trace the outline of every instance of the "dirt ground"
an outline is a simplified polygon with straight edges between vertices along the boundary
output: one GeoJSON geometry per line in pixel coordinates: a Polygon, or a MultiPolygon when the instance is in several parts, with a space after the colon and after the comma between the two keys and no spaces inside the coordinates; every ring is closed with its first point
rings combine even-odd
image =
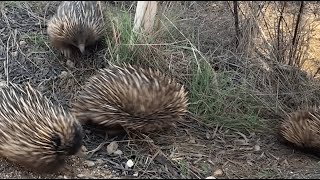
{"type": "MultiPolygon", "coordinates": [[[[81,153],[68,161],[66,167],[60,172],[56,174],[39,174],[24,170],[3,160],[0,163],[0,178],[128,178],[205,178],[211,176],[218,178],[320,178],[318,159],[312,156],[297,152],[279,143],[273,131],[268,134],[242,133],[224,129],[225,128],[217,126],[210,127],[189,117],[187,123],[179,124],[176,129],[160,134],[152,134],[139,140],[131,140],[126,137],[105,140],[104,133],[97,133],[92,129],[86,128],[84,142],[88,151],[95,149],[102,144],[101,149],[89,157],[81,153]],[[111,155],[107,154],[107,146],[112,142],[117,142],[118,148],[123,154],[111,155]],[[131,168],[126,166],[127,160],[132,160],[135,164],[131,168]]],[[[72,66],[49,45],[46,30],[46,22],[53,14],[59,2],[9,2],[1,3],[0,35],[0,79],[20,84],[29,81],[54,102],[62,104],[65,108],[69,108],[69,103],[75,93],[85,81],[89,77],[98,69],[104,67],[107,60],[104,56],[104,50],[95,53],[94,57],[85,57],[85,61],[80,60],[72,66]],[[4,63],[8,63],[8,69],[4,68],[4,63]]]]}

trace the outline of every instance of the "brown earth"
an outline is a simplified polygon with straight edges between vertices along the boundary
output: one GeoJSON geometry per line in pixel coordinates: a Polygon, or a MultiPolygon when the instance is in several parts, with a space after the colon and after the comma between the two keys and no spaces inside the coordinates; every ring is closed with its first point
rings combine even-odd
{"type": "MultiPolygon", "coordinates": [[[[21,169],[1,159],[0,166],[0,178],[122,178],[126,177],[141,178],[205,178],[212,175],[218,178],[320,178],[320,173],[317,158],[293,150],[279,143],[276,139],[274,131],[270,129],[270,133],[241,133],[218,126],[208,126],[190,118],[187,123],[181,124],[174,130],[160,134],[152,134],[139,140],[131,140],[126,137],[115,140],[110,139],[104,140],[104,134],[98,133],[91,129],[86,129],[85,146],[89,151],[98,147],[102,143],[106,144],[89,158],[80,154],[76,157],[72,157],[67,163],[67,167],[57,174],[38,174],[21,169]],[[116,141],[123,155],[108,155],[106,148],[111,141],[116,141]],[[132,168],[128,168],[124,165],[130,159],[135,163],[132,168]]],[[[46,32],[46,21],[51,17],[55,10],[58,2],[17,2],[9,1],[1,4],[0,33],[0,60],[9,64],[8,69],[4,69],[4,63],[0,63],[1,78],[16,83],[31,82],[53,101],[61,104],[67,109],[70,100],[83,82],[95,72],[95,70],[105,66],[104,50],[95,53],[94,57],[89,57],[82,61],[76,62],[74,66],[67,65],[66,60],[51,48],[46,32]],[[67,72],[63,77],[63,71],[67,72]]],[[[208,47],[211,39],[206,39],[205,43],[208,47]]],[[[202,51],[210,51],[204,45],[202,51]]]]}

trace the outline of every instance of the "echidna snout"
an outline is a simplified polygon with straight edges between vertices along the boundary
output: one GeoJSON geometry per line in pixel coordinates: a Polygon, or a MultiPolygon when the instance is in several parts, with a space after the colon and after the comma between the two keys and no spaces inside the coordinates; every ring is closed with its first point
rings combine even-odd
{"type": "Polygon", "coordinates": [[[67,155],[75,155],[80,149],[82,145],[83,136],[83,132],[82,128],[78,127],[75,132],[74,134],[73,141],[72,145],[67,149],[67,155]]]}
{"type": "Polygon", "coordinates": [[[59,155],[71,156],[77,154],[82,146],[83,132],[82,127],[81,129],[79,125],[78,127],[76,127],[73,137],[69,137],[72,139],[67,143],[65,145],[62,141],[63,138],[56,134],[53,135],[52,140],[53,141],[57,151],[59,155]],[[68,143],[71,142],[73,143],[68,143]]]}
{"type": "Polygon", "coordinates": [[[81,43],[83,44],[79,44],[78,47],[81,53],[84,54],[85,50],[85,44],[81,43]]]}
{"type": "Polygon", "coordinates": [[[88,47],[98,44],[99,40],[103,37],[105,32],[104,27],[103,14],[104,4],[96,1],[63,1],[58,7],[55,15],[49,20],[47,30],[48,35],[52,46],[60,50],[66,57],[70,57],[74,55],[78,55],[80,50],[82,55],[86,53],[84,52],[89,49],[88,47]]]}

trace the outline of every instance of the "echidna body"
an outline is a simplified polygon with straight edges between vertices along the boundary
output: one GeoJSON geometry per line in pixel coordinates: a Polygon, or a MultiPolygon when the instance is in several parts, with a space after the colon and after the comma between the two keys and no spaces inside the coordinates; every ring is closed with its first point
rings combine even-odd
{"type": "Polygon", "coordinates": [[[100,8],[104,9],[98,1],[63,1],[58,7],[56,14],[52,17],[48,23],[47,31],[51,42],[54,47],[61,50],[61,51],[67,58],[74,54],[77,50],[84,54],[86,47],[93,45],[103,36],[104,30],[103,16],[100,8]]]}
{"type": "Polygon", "coordinates": [[[82,134],[82,126],[70,113],[65,111],[59,106],[54,104],[45,97],[38,91],[29,84],[23,87],[16,84],[11,84],[0,87],[0,156],[1,156],[14,163],[31,170],[47,172],[52,172],[57,170],[64,165],[64,161],[66,157],[77,153],[81,147],[83,135],[82,134]]]}
{"type": "Polygon", "coordinates": [[[158,131],[175,126],[177,121],[182,120],[187,110],[187,94],[184,89],[183,85],[179,84],[173,79],[157,70],[140,68],[129,65],[123,65],[122,67],[111,65],[110,67],[102,69],[95,75],[91,77],[80,92],[72,106],[72,111],[79,121],[83,123],[90,122],[96,124],[102,125],[102,127],[112,127],[116,128],[120,126],[127,130],[136,130],[144,133],[154,131],[158,131]]]}
{"type": "Polygon", "coordinates": [[[290,114],[288,118],[282,120],[281,122],[279,134],[280,134],[280,140],[293,147],[301,151],[308,153],[313,154],[320,157],[320,112],[319,108],[312,108],[314,109],[303,110],[294,112],[290,114]]]}

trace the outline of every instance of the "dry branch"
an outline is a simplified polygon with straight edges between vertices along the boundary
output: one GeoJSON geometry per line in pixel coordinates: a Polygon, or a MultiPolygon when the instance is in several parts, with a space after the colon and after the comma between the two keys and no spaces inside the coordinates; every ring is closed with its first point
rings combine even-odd
{"type": "Polygon", "coordinates": [[[293,57],[296,51],[297,42],[297,38],[298,30],[302,15],[304,6],[304,2],[302,0],[301,2],[299,12],[299,14],[298,14],[295,28],[294,35],[293,37],[291,50],[289,54],[289,61],[288,65],[293,65],[294,57],[293,57]]]}
{"type": "Polygon", "coordinates": [[[234,15],[235,23],[236,39],[236,48],[238,47],[240,38],[240,33],[239,22],[238,7],[238,3],[237,1],[233,1],[234,9],[234,15]]]}

